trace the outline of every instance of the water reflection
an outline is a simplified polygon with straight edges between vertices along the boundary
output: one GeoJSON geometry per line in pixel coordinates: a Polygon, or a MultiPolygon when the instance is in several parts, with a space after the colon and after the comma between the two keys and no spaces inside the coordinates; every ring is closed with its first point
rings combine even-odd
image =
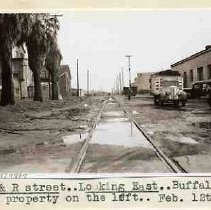
{"type": "Polygon", "coordinates": [[[117,118],[103,118],[100,122],[96,127],[96,130],[95,130],[90,143],[94,144],[111,145],[115,145],[122,146],[130,148],[131,147],[138,147],[151,148],[151,147],[146,139],[128,118],[119,118],[115,117],[117,118]]]}
{"type": "Polygon", "coordinates": [[[76,133],[78,134],[66,135],[68,136],[63,136],[63,142],[68,145],[71,144],[77,143],[82,141],[85,140],[88,134],[86,133],[76,133]]]}

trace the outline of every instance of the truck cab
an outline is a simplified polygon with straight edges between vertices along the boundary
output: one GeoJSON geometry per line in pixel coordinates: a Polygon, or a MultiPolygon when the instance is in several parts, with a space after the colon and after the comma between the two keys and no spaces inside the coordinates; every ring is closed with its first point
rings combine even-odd
{"type": "Polygon", "coordinates": [[[151,92],[154,97],[154,104],[157,105],[169,104],[180,105],[185,106],[185,105],[187,101],[187,95],[183,90],[183,78],[179,75],[174,72],[175,73],[169,72],[169,70],[165,73],[164,71],[160,75],[159,72],[151,76],[151,92]]]}

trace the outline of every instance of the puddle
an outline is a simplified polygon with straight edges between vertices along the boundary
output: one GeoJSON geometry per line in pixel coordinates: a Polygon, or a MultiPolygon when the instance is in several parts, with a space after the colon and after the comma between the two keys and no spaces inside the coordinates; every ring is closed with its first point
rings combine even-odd
{"type": "Polygon", "coordinates": [[[115,100],[110,97],[108,100],[109,102],[113,102],[117,103],[116,100],[115,100]]]}
{"type": "Polygon", "coordinates": [[[152,135],[154,134],[154,131],[147,131],[146,130],[147,134],[152,135]]]}
{"type": "Polygon", "coordinates": [[[124,112],[122,111],[106,111],[108,112],[103,112],[102,117],[124,117],[124,112]]]}
{"type": "Polygon", "coordinates": [[[209,110],[193,110],[195,111],[191,111],[191,114],[211,114],[209,110]]]}
{"type": "Polygon", "coordinates": [[[68,145],[80,142],[84,140],[87,136],[89,134],[85,133],[80,133],[82,134],[74,134],[66,136],[65,135],[62,139],[65,144],[68,145]]]}
{"type": "Polygon", "coordinates": [[[139,147],[150,148],[151,150],[151,146],[142,134],[136,127],[133,123],[130,122],[128,118],[112,118],[108,119],[104,119],[97,125],[92,137],[91,144],[110,145],[122,146],[130,148],[135,147],[139,147]]]}
{"type": "Polygon", "coordinates": [[[101,123],[104,122],[104,123],[115,122],[132,122],[127,118],[121,117],[123,118],[106,118],[105,120],[103,119],[102,118],[101,123]]]}
{"type": "Polygon", "coordinates": [[[210,173],[211,171],[211,155],[207,154],[203,155],[194,155],[184,156],[173,158],[175,159],[181,164],[183,168],[187,169],[189,173],[210,173]]]}
{"type": "Polygon", "coordinates": [[[195,123],[196,122],[192,123],[193,126],[198,127],[204,129],[206,129],[211,130],[211,122],[199,122],[195,123]]]}
{"type": "Polygon", "coordinates": [[[171,140],[182,143],[191,144],[199,144],[197,141],[189,137],[177,137],[179,138],[175,138],[171,139],[171,140]]]}
{"type": "Polygon", "coordinates": [[[200,128],[209,129],[211,129],[211,122],[200,122],[199,125],[200,128]]]}
{"type": "Polygon", "coordinates": [[[132,111],[132,114],[136,115],[134,114],[138,114],[140,113],[136,111],[132,111]]]}

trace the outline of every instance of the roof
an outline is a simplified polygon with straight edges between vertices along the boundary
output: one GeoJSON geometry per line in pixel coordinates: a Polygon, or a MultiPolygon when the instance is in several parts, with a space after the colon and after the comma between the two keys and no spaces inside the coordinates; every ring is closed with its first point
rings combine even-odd
{"type": "Polygon", "coordinates": [[[70,78],[71,78],[71,74],[70,70],[69,65],[61,65],[59,71],[59,75],[61,75],[65,73],[66,71],[68,73],[70,78]]]}
{"type": "Polygon", "coordinates": [[[170,66],[173,67],[174,67],[181,64],[193,59],[197,57],[207,53],[210,52],[211,52],[211,45],[207,45],[204,50],[202,50],[190,56],[175,63],[170,66]]]}
{"type": "Polygon", "coordinates": [[[180,76],[180,73],[178,71],[174,71],[170,69],[162,71],[161,71],[154,74],[152,75],[163,76],[180,76]]]}
{"type": "Polygon", "coordinates": [[[138,72],[137,75],[150,75],[155,73],[157,72],[138,72]]]}
{"type": "Polygon", "coordinates": [[[192,85],[197,84],[204,84],[211,83],[211,80],[204,80],[200,81],[197,81],[192,84],[192,85]]]}

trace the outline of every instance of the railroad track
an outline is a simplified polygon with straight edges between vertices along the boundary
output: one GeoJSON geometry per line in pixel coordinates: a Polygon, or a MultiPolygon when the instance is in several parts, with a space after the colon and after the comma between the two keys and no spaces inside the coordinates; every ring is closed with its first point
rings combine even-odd
{"type": "MultiPolygon", "coordinates": [[[[156,155],[169,170],[170,172],[177,173],[187,173],[187,172],[176,160],[172,159],[165,154],[154,142],[144,129],[138,124],[131,114],[130,110],[125,106],[123,102],[116,97],[113,96],[112,99],[118,103],[119,105],[123,110],[128,119],[132,122],[143,135],[147,141],[148,141],[156,155]]],[[[102,114],[108,101],[108,99],[106,99],[102,105],[100,110],[97,116],[87,137],[84,141],[82,146],[79,152],[76,157],[72,160],[68,167],[67,172],[74,173],[80,173],[80,170],[83,163],[85,159],[88,147],[97,124],[99,123],[102,114]]]]}
{"type": "Polygon", "coordinates": [[[79,173],[80,169],[81,166],[85,158],[88,147],[94,131],[98,122],[99,122],[101,115],[104,109],[106,104],[108,101],[108,99],[106,99],[103,103],[99,112],[97,116],[87,137],[83,143],[83,144],[78,154],[75,159],[72,160],[69,165],[66,171],[66,172],[73,173],[79,173]]]}

